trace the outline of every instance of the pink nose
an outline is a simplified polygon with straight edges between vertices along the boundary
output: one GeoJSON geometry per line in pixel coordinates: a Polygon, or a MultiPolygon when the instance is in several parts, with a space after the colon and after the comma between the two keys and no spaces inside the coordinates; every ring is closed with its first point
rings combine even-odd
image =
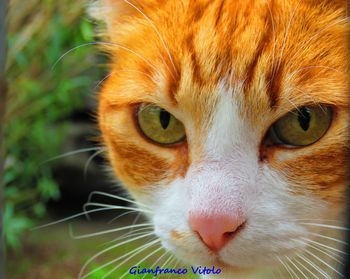
{"type": "Polygon", "coordinates": [[[232,218],[231,216],[221,215],[216,215],[210,216],[199,214],[190,214],[189,221],[190,226],[193,231],[197,232],[201,239],[204,244],[212,251],[217,252],[221,250],[237,233],[243,226],[246,220],[242,218],[232,218]]]}

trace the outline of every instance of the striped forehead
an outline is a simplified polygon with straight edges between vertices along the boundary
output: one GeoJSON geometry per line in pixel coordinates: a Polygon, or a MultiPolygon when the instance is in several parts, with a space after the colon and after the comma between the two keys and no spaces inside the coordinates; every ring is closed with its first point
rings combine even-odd
{"type": "MultiPolygon", "coordinates": [[[[187,20],[192,22],[182,35],[181,49],[176,50],[174,57],[177,75],[175,80],[173,74],[169,74],[166,89],[169,97],[185,114],[183,118],[187,120],[186,124],[196,139],[206,137],[212,129],[214,118],[223,111],[228,114],[222,117],[231,131],[241,126],[244,121],[257,122],[256,119],[244,119],[248,116],[258,115],[275,105],[278,94],[278,76],[270,85],[270,91],[260,88],[258,93],[253,96],[248,96],[247,91],[253,88],[254,78],[258,67],[266,67],[266,65],[258,65],[262,61],[266,61],[269,55],[267,38],[271,35],[270,30],[265,28],[266,15],[254,17],[248,24],[244,14],[250,10],[246,5],[242,10],[236,9],[236,21],[228,17],[229,13],[223,12],[226,3],[218,1],[205,5],[197,0],[197,7],[193,7],[187,12],[193,15],[186,15],[187,20]],[[250,42],[249,46],[242,48],[242,43],[250,42]],[[249,98],[253,99],[253,103],[249,105],[249,98]],[[211,34],[210,39],[207,34],[211,34]],[[191,123],[187,122],[191,118],[191,123]]],[[[204,148],[202,140],[200,145],[197,141],[194,154],[201,154],[200,149],[204,148]]],[[[266,71],[271,72],[272,67],[268,66],[266,71]]],[[[268,9],[265,4],[265,12],[268,13],[268,9]]],[[[195,5],[193,0],[190,5],[195,5]]]]}
{"type": "Polygon", "coordinates": [[[346,37],[343,32],[334,32],[333,27],[338,31],[343,21],[340,11],[325,15],[325,19],[315,23],[313,16],[305,9],[306,3],[283,3],[283,10],[279,1],[237,1],[234,6],[228,1],[189,1],[187,10],[179,21],[183,26],[171,31],[171,35],[181,38],[176,45],[171,44],[171,38],[169,46],[176,66],[176,76],[168,74],[167,89],[170,99],[190,113],[196,122],[201,121],[209,125],[219,99],[220,92],[228,92],[230,88],[234,89],[231,94],[233,101],[237,103],[238,113],[252,123],[259,123],[263,115],[280,107],[284,107],[280,115],[298,106],[314,103],[329,103],[329,92],[334,91],[334,84],[338,84],[339,97],[334,95],[331,102],[337,105],[343,98],[344,88],[339,88],[339,84],[346,84],[346,47],[346,37]],[[324,44],[325,38],[331,34],[333,39],[324,44]],[[299,28],[303,25],[307,26],[306,31],[299,28]],[[297,24],[302,20],[304,25],[297,24]]]}
{"type": "MultiPolygon", "coordinates": [[[[181,48],[176,50],[176,58],[180,60],[178,73],[180,73],[176,87],[172,81],[171,89],[184,89],[190,84],[195,87],[201,89],[213,88],[213,86],[218,85],[222,80],[226,80],[227,86],[231,86],[233,82],[240,82],[243,78],[245,81],[245,87],[249,88],[255,74],[257,65],[263,55],[268,55],[268,47],[271,36],[271,29],[265,26],[271,21],[267,15],[269,9],[264,4],[265,13],[260,12],[254,17],[248,21],[246,12],[251,12],[252,7],[248,5],[230,5],[224,9],[225,1],[213,1],[213,3],[204,5],[201,1],[191,1],[189,6],[195,6],[187,11],[192,15],[186,15],[187,24],[192,27],[186,29],[181,36],[182,39],[181,48]],[[231,9],[227,10],[231,6],[235,7],[231,14],[231,9]],[[238,6],[243,6],[240,10],[238,6]],[[243,49],[242,45],[247,45],[243,49]]],[[[179,96],[172,96],[172,99],[181,99],[183,94],[187,94],[187,90],[170,90],[170,94],[179,96]]],[[[275,98],[272,93],[270,103],[273,104],[275,98]]],[[[205,94],[203,98],[209,98],[205,94]]]]}
{"type": "MultiPolygon", "coordinates": [[[[235,88],[243,82],[243,87],[232,96],[237,102],[240,98],[240,113],[245,115],[252,123],[258,121],[265,112],[286,105],[285,112],[297,105],[303,105],[307,103],[329,103],[330,92],[334,84],[347,84],[346,68],[347,52],[346,29],[342,9],[330,10],[328,15],[323,11],[322,20],[314,20],[319,8],[313,1],[237,1],[231,1],[183,0],[181,1],[166,1],[160,10],[146,10],[154,23],[154,26],[139,19],[137,28],[127,24],[124,31],[130,33],[131,26],[137,31],[119,43],[131,48],[134,54],[119,48],[115,53],[119,62],[115,64],[116,72],[121,69],[124,74],[131,72],[128,84],[124,86],[126,91],[134,85],[133,96],[135,100],[145,101],[145,86],[150,95],[158,95],[153,99],[156,103],[163,104],[165,94],[171,102],[180,107],[198,121],[200,119],[209,123],[213,109],[218,101],[218,88],[224,80],[228,89],[231,85],[235,88]],[[152,26],[157,28],[158,32],[154,32],[152,26]],[[168,16],[176,13],[176,18],[168,16]]],[[[332,103],[336,105],[344,96],[333,96],[332,103]]],[[[118,94],[111,94],[111,99],[121,98],[118,94]]],[[[124,84],[126,79],[122,77],[119,83],[124,84]]],[[[340,88],[339,93],[345,88],[340,88]]]]}

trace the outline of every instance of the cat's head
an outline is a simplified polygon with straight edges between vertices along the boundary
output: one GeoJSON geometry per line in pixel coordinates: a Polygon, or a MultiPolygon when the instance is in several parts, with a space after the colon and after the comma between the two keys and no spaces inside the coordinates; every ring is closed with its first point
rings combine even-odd
{"type": "Polygon", "coordinates": [[[318,230],[319,219],[335,218],[345,208],[346,175],[348,155],[348,88],[346,1],[309,0],[291,1],[178,0],[174,1],[156,0],[101,0],[91,8],[94,15],[105,21],[107,42],[104,46],[111,56],[111,71],[99,95],[98,119],[111,164],[118,178],[135,199],[151,208],[155,232],[161,238],[163,245],[183,259],[196,264],[214,264],[237,270],[272,264],[279,261],[278,257],[293,256],[303,250],[318,230]]]}

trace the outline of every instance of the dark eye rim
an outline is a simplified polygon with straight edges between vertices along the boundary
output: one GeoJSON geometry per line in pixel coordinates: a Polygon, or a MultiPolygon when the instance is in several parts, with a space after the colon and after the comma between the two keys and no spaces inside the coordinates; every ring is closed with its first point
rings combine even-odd
{"type": "Polygon", "coordinates": [[[275,139],[276,141],[277,137],[275,130],[274,132],[274,127],[275,123],[284,117],[289,113],[297,111],[297,109],[290,111],[286,113],[282,116],[277,119],[272,125],[270,125],[266,132],[264,137],[263,138],[263,143],[265,147],[269,148],[290,149],[298,149],[306,148],[317,143],[319,141],[326,135],[331,128],[337,117],[337,113],[336,108],[332,105],[326,104],[322,104],[314,105],[316,104],[312,104],[308,105],[304,105],[297,108],[299,109],[304,108],[315,108],[319,106],[321,106],[330,109],[331,117],[330,122],[328,127],[321,137],[319,138],[315,141],[309,144],[305,145],[294,145],[282,142],[279,138],[277,143],[277,141],[272,143],[272,133],[275,133],[275,139]]]}
{"type": "Polygon", "coordinates": [[[187,145],[187,142],[186,129],[184,137],[177,141],[173,143],[160,143],[152,139],[145,134],[140,126],[138,119],[138,114],[140,110],[141,105],[149,104],[150,105],[156,106],[162,108],[156,104],[152,103],[147,103],[143,102],[141,103],[133,104],[132,112],[134,125],[136,128],[139,135],[148,142],[154,145],[165,148],[177,148],[184,145],[187,145]]]}

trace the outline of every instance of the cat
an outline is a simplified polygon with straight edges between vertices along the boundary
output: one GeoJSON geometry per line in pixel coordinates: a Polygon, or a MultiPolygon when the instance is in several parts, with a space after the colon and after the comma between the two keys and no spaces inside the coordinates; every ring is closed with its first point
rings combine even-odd
{"type": "Polygon", "coordinates": [[[104,22],[103,33],[106,43],[99,43],[110,55],[110,73],[104,82],[98,96],[98,121],[108,158],[115,174],[137,203],[145,205],[151,211],[148,215],[163,246],[182,260],[194,266],[221,268],[221,275],[202,275],[202,278],[272,278],[273,274],[286,278],[335,278],[341,275],[341,261],[344,238],[342,234],[346,230],[344,218],[348,178],[349,146],[348,122],[349,105],[348,82],[348,50],[347,39],[349,28],[346,11],[347,1],[339,0],[102,0],[91,3],[90,14],[96,19],[104,22]]]}

